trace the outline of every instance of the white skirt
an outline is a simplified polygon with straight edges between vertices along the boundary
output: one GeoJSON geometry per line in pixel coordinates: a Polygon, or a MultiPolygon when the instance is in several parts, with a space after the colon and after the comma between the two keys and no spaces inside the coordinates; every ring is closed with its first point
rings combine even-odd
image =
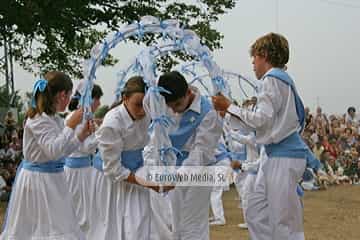
{"type": "Polygon", "coordinates": [[[150,189],[137,185],[124,182],[125,190],[126,207],[125,212],[124,219],[124,231],[126,240],[130,239],[143,240],[150,240],[150,222],[151,214],[150,193],[150,189]]]}
{"type": "Polygon", "coordinates": [[[13,188],[11,195],[11,199],[8,206],[6,222],[4,230],[0,237],[0,240],[83,240],[85,238],[79,227],[72,204],[71,196],[65,183],[64,172],[56,173],[43,173],[31,171],[25,169],[21,169],[17,176],[16,183],[13,188]]]}
{"type": "Polygon", "coordinates": [[[95,181],[92,179],[95,175],[94,171],[98,171],[92,167],[76,168],[70,168],[65,165],[64,170],[67,185],[68,183],[68,188],[71,194],[73,202],[73,206],[81,229],[85,234],[89,231],[90,226],[89,219],[89,215],[93,208],[93,200],[90,196],[90,193],[95,186],[95,181]]]}
{"type": "Polygon", "coordinates": [[[92,208],[89,214],[90,227],[87,236],[87,240],[118,240],[125,239],[124,234],[123,219],[125,202],[124,195],[124,182],[112,182],[109,178],[105,176],[103,172],[95,169],[92,173],[94,175],[90,178],[94,181],[93,187],[90,192],[90,198],[93,199],[92,208]]]}

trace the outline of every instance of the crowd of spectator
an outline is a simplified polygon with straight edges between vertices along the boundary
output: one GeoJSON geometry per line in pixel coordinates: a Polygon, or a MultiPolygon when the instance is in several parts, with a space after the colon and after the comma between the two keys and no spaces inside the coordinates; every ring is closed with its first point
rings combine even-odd
{"type": "Polygon", "coordinates": [[[328,185],[349,184],[359,184],[360,170],[360,161],[359,157],[360,149],[360,115],[356,114],[356,109],[353,107],[349,107],[344,115],[328,115],[322,112],[321,108],[317,106],[316,113],[311,113],[307,107],[306,110],[306,126],[303,135],[304,140],[313,151],[315,156],[321,161],[321,169],[316,173],[318,184],[322,187],[327,188],[328,185]]]}
{"type": "Polygon", "coordinates": [[[14,181],[16,174],[16,170],[18,165],[22,158],[22,136],[23,132],[22,128],[22,124],[18,125],[11,111],[6,114],[4,121],[2,125],[2,133],[0,137],[0,201],[7,201],[10,195],[12,185],[14,181]]]}

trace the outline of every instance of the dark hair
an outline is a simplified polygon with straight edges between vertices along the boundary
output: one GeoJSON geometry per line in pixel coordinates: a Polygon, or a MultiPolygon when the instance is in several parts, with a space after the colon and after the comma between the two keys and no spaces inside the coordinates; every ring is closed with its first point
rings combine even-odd
{"type": "Polygon", "coordinates": [[[347,111],[349,114],[351,110],[352,111],[355,113],[356,112],[355,107],[349,107],[347,110],[347,111]]]}
{"type": "Polygon", "coordinates": [[[68,75],[62,72],[56,71],[52,71],[45,74],[44,79],[47,80],[47,84],[43,92],[38,91],[35,95],[36,106],[31,106],[27,113],[27,117],[33,118],[37,113],[41,114],[44,112],[49,115],[52,115],[56,113],[56,106],[55,97],[58,93],[63,91],[68,92],[72,90],[73,86],[71,79],[68,75]]]}
{"type": "Polygon", "coordinates": [[[172,102],[177,100],[185,96],[188,89],[188,84],[185,79],[183,75],[176,71],[173,71],[166,73],[159,77],[158,86],[161,87],[170,92],[171,93],[161,92],[162,93],[160,94],[164,96],[166,103],[172,102]]]}
{"type": "Polygon", "coordinates": [[[344,132],[346,133],[348,130],[351,135],[353,133],[353,130],[350,128],[345,128],[344,132]]]}
{"type": "MultiPolygon", "coordinates": [[[[81,96],[80,92],[76,91],[74,95],[72,97],[68,107],[69,110],[72,111],[76,110],[78,107],[81,96]]],[[[92,91],[92,99],[97,98],[101,98],[103,96],[103,92],[100,86],[96,84],[94,84],[92,91]]]]}

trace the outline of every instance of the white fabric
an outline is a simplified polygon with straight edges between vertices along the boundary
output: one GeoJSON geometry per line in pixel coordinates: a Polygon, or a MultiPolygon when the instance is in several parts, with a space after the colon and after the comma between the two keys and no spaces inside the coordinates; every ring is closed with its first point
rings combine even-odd
{"type": "Polygon", "coordinates": [[[119,181],[124,180],[130,175],[130,171],[121,165],[120,152],[128,150],[136,150],[144,147],[149,140],[149,137],[147,133],[150,120],[147,116],[140,120],[136,121],[132,120],[124,105],[122,104],[107,113],[100,128],[96,133],[96,137],[99,143],[98,147],[102,158],[104,162],[103,165],[105,175],[109,177],[114,181],[119,181]]]}
{"type": "MultiPolygon", "coordinates": [[[[240,108],[232,104],[228,109],[228,112],[239,117],[243,123],[251,129],[256,129],[256,144],[264,144],[277,143],[283,139],[296,131],[300,128],[296,112],[294,96],[292,93],[290,86],[272,77],[266,77],[263,81],[263,85],[262,90],[257,97],[257,108],[253,111],[244,108],[240,108]]],[[[232,128],[239,126],[239,120],[236,118],[231,118],[231,122],[232,128]]]]}
{"type": "Polygon", "coordinates": [[[92,199],[90,197],[90,193],[94,187],[94,180],[90,178],[93,178],[95,169],[91,167],[79,168],[69,168],[65,166],[64,171],[66,182],[68,186],[68,189],[71,194],[72,198],[72,203],[75,210],[75,213],[82,231],[87,235],[87,233],[92,226],[90,226],[90,222],[89,215],[93,208],[94,208],[92,199]]]}
{"type": "Polygon", "coordinates": [[[210,203],[211,201],[211,207],[214,218],[214,220],[221,220],[225,221],[224,211],[223,206],[222,198],[223,190],[222,188],[218,188],[214,187],[211,192],[210,203]]]}
{"type": "Polygon", "coordinates": [[[209,216],[209,207],[211,187],[177,187],[169,193],[171,201],[173,214],[173,240],[209,240],[209,224],[208,220],[209,216]]]}
{"type": "MultiPolygon", "coordinates": [[[[81,157],[90,155],[95,153],[97,146],[98,143],[96,139],[95,134],[93,134],[88,137],[82,142],[77,150],[72,153],[71,153],[69,157],[81,157]]],[[[84,122],[80,124],[75,128],[75,133],[78,134],[83,128],[85,124],[85,122],[84,122]]],[[[66,117],[65,122],[66,124],[74,112],[72,112],[66,117]]]]}
{"type": "Polygon", "coordinates": [[[89,213],[89,223],[91,227],[89,228],[86,240],[97,240],[101,239],[112,240],[118,240],[125,239],[123,235],[123,226],[124,204],[125,200],[123,190],[123,182],[113,182],[100,171],[95,169],[91,178],[94,182],[90,184],[94,186],[90,192],[90,198],[92,201],[91,206],[94,206],[89,213]]]}
{"type": "Polygon", "coordinates": [[[119,196],[111,196],[111,198],[124,199],[122,203],[122,207],[115,209],[110,206],[113,211],[118,211],[117,215],[123,215],[122,221],[117,217],[117,225],[123,228],[123,239],[149,239],[150,235],[150,205],[149,190],[146,188],[126,183],[125,181],[130,174],[130,170],[126,169],[121,163],[121,151],[134,150],[142,148],[146,145],[149,139],[147,132],[150,121],[148,117],[135,121],[131,118],[124,105],[121,105],[108,112],[103,121],[102,125],[96,133],[96,137],[99,143],[99,151],[103,160],[104,175],[110,178],[116,185],[116,191],[119,196]]]}
{"type": "Polygon", "coordinates": [[[47,162],[50,160],[57,160],[62,157],[66,157],[79,147],[80,142],[75,134],[74,136],[74,130],[66,126],[64,128],[64,122],[62,118],[56,115],[54,116],[49,116],[44,113],[40,116],[38,115],[31,119],[27,119],[24,130],[23,147],[24,159],[32,162],[41,163],[47,162]]]}
{"type": "Polygon", "coordinates": [[[164,195],[157,193],[153,191],[150,191],[151,210],[151,235],[150,240],[172,240],[172,212],[170,200],[168,194],[164,195]]]}
{"type": "MultiPolygon", "coordinates": [[[[210,197],[211,187],[176,187],[170,194],[173,213],[174,232],[173,232],[175,240],[185,239],[188,240],[205,240],[209,239],[209,226],[208,222],[210,197]]],[[[212,109],[205,116],[193,135],[189,139],[184,146],[182,150],[189,152],[189,157],[183,161],[183,166],[205,166],[213,163],[215,150],[222,132],[222,120],[216,111],[212,109]]],[[[196,88],[191,88],[195,95],[195,97],[188,109],[196,112],[200,112],[201,97],[200,93],[196,88]]],[[[173,130],[178,128],[182,114],[177,114],[176,118],[176,125],[173,130]]],[[[182,168],[180,167],[178,171],[181,172],[182,168]]]]}
{"type": "MultiPolygon", "coordinates": [[[[205,116],[200,124],[196,130],[196,133],[191,136],[182,149],[184,151],[189,151],[189,157],[183,161],[183,166],[206,166],[213,163],[215,150],[217,146],[222,130],[222,119],[216,111],[212,108],[205,116]]],[[[199,91],[194,87],[191,88],[195,96],[193,101],[187,110],[192,110],[192,111],[200,113],[201,109],[201,96],[199,91]]],[[[174,114],[174,118],[176,122],[176,125],[171,125],[171,129],[170,131],[178,129],[180,122],[181,118],[183,114],[174,114]]]]}
{"type": "MultiPolygon", "coordinates": [[[[302,211],[300,201],[296,191],[296,186],[304,171],[306,162],[305,159],[278,158],[274,157],[269,159],[262,157],[259,171],[256,180],[254,193],[249,196],[246,218],[248,222],[250,236],[252,240],[273,239],[279,240],[300,239],[304,235],[302,223],[302,211]]],[[[252,111],[231,105],[228,110],[232,115],[231,122],[232,125],[248,126],[249,130],[256,130],[256,144],[264,144],[277,143],[296,131],[300,128],[296,111],[294,96],[289,86],[279,80],[272,77],[264,77],[262,89],[258,96],[256,109],[252,111]]]]}
{"type": "MultiPolygon", "coordinates": [[[[73,204],[75,211],[77,217],[82,231],[87,235],[90,227],[90,222],[89,215],[94,206],[91,205],[93,201],[90,198],[90,192],[94,186],[93,182],[95,182],[91,178],[94,174],[95,169],[91,167],[79,168],[69,168],[65,166],[64,169],[65,176],[68,187],[73,199],[73,204]]],[[[88,137],[82,142],[77,150],[72,153],[69,157],[84,157],[89,156],[94,154],[97,146],[97,142],[94,133],[88,137]]],[[[85,123],[83,123],[78,125],[75,129],[76,134],[80,132],[84,128],[85,123]]],[[[65,120],[66,124],[74,112],[71,112],[65,120]]]]}
{"type": "Polygon", "coordinates": [[[270,158],[264,157],[261,161],[259,171],[256,180],[253,193],[249,195],[248,206],[246,213],[246,218],[248,222],[249,232],[252,240],[299,240],[304,238],[302,207],[299,196],[297,195],[296,188],[298,181],[300,180],[305,169],[306,161],[303,159],[279,158],[270,158]]]}
{"type": "MultiPolygon", "coordinates": [[[[71,198],[65,182],[64,173],[41,173],[22,169],[18,175],[12,191],[11,198],[8,208],[8,215],[4,231],[0,237],[1,240],[82,240],[84,237],[76,220],[71,198]]],[[[69,154],[79,146],[79,142],[72,129],[64,127],[63,120],[57,116],[47,116],[44,112],[41,116],[37,115],[32,119],[28,119],[25,125],[23,142],[25,159],[32,162],[46,162],[52,160],[56,160],[69,154]]]]}

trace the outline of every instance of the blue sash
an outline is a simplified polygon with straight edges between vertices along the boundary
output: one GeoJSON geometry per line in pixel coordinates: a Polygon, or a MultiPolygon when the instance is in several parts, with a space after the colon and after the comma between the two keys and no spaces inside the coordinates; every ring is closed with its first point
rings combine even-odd
{"type": "Polygon", "coordinates": [[[191,136],[195,133],[197,128],[200,124],[206,115],[212,108],[210,102],[203,96],[201,96],[201,109],[200,114],[191,110],[186,111],[183,115],[180,121],[179,128],[175,131],[169,135],[172,145],[183,153],[177,155],[176,166],[181,166],[184,160],[188,157],[189,153],[185,151],[181,151],[182,149],[191,136]]]}
{"type": "Polygon", "coordinates": [[[99,150],[94,156],[93,161],[93,167],[100,171],[103,171],[103,160],[101,158],[99,150]]]}
{"type": "MultiPolygon", "coordinates": [[[[121,152],[121,164],[128,169],[133,172],[135,171],[143,165],[142,149],[137,149],[139,150],[133,150],[125,151],[121,152]]],[[[100,171],[103,171],[103,160],[101,159],[100,152],[97,152],[94,157],[93,160],[93,167],[100,171]]]]}
{"type": "Polygon", "coordinates": [[[43,163],[36,163],[25,160],[22,160],[17,169],[15,179],[14,181],[12,190],[10,194],[10,197],[7,209],[5,214],[5,218],[3,223],[2,232],[5,230],[7,223],[7,218],[9,213],[8,211],[12,201],[13,195],[12,193],[15,191],[17,179],[22,169],[25,169],[31,171],[45,173],[56,173],[63,172],[64,170],[65,158],[61,158],[61,159],[54,161],[50,161],[43,163]]]}
{"type": "Polygon", "coordinates": [[[232,152],[228,150],[224,144],[220,143],[219,142],[218,147],[219,153],[215,155],[216,163],[227,158],[231,160],[236,160],[245,161],[247,158],[246,145],[245,147],[245,151],[243,152],[232,152]]]}
{"type": "Polygon", "coordinates": [[[318,161],[308,147],[304,142],[298,132],[294,132],[289,136],[284,139],[278,143],[265,145],[265,150],[267,154],[270,158],[273,157],[299,158],[306,159],[308,167],[315,169],[319,169],[320,165],[320,161],[318,161]]]}
{"type": "Polygon", "coordinates": [[[63,172],[64,170],[65,158],[61,158],[61,159],[55,161],[51,161],[43,163],[36,163],[25,160],[23,160],[21,165],[18,167],[21,167],[30,171],[46,173],[54,173],[63,172]]]}
{"type": "Polygon", "coordinates": [[[143,149],[139,149],[137,150],[130,150],[121,152],[121,161],[122,165],[128,169],[132,172],[134,172],[138,169],[143,166],[144,162],[142,154],[143,149]]]}
{"type": "MultiPolygon", "coordinates": [[[[274,144],[265,145],[266,154],[270,157],[281,157],[298,158],[302,158],[306,159],[308,166],[314,169],[318,169],[320,162],[315,157],[308,147],[303,141],[299,133],[295,132],[289,136],[278,143],[274,144]]],[[[288,74],[288,73],[278,68],[273,68],[272,70],[263,76],[263,78],[268,77],[273,77],[277,79],[290,86],[294,95],[297,115],[301,129],[300,131],[301,133],[303,129],[305,124],[305,113],[304,106],[301,99],[296,90],[295,85],[292,79],[288,74]]]]}
{"type": "Polygon", "coordinates": [[[263,76],[263,78],[268,77],[273,77],[277,79],[290,86],[295,99],[296,110],[299,122],[301,127],[301,132],[300,130],[301,133],[305,125],[305,111],[303,103],[301,99],[296,90],[295,85],[292,79],[287,72],[284,71],[278,68],[273,68],[272,70],[263,76]]]}
{"type": "Polygon", "coordinates": [[[81,168],[90,167],[91,165],[91,156],[84,156],[82,157],[67,157],[65,160],[65,166],[71,168],[81,168]]]}

